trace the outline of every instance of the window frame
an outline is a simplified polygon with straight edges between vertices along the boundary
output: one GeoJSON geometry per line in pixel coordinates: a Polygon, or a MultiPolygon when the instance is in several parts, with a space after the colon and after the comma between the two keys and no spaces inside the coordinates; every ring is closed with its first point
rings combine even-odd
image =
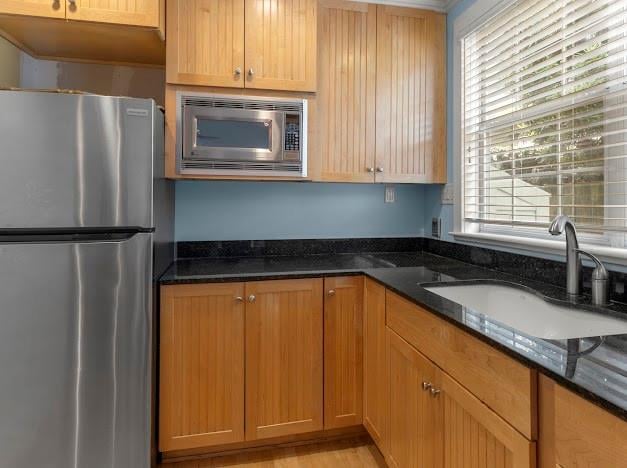
{"type": "MultiPolygon", "coordinates": [[[[452,42],[453,50],[450,74],[452,78],[452,115],[450,119],[452,131],[453,171],[454,183],[453,232],[450,233],[455,240],[479,246],[503,248],[524,253],[542,254],[550,256],[563,255],[565,250],[565,240],[552,238],[548,232],[544,235],[541,230],[532,228],[516,228],[493,225],[480,227],[479,223],[465,221],[464,216],[465,203],[464,196],[463,105],[463,59],[462,42],[466,35],[515,3],[517,0],[477,0],[452,21],[452,42]]],[[[603,261],[622,266],[627,265],[627,248],[611,247],[611,236],[606,234],[580,233],[578,237],[583,248],[600,257],[603,261]]]]}

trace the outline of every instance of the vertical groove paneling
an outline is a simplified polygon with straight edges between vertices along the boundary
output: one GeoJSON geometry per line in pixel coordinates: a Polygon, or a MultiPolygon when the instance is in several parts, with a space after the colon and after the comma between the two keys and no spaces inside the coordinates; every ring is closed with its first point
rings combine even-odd
{"type": "Polygon", "coordinates": [[[322,314],[322,279],[305,279],[246,283],[246,296],[255,295],[256,301],[246,304],[246,439],[251,440],[314,431],[322,429],[322,335],[323,331],[322,314]]]}
{"type": "Polygon", "coordinates": [[[444,449],[444,468],[450,468],[535,468],[535,445],[519,433],[445,373],[441,371],[441,393],[438,397],[443,405],[444,449]]]}
{"type": "Polygon", "coordinates": [[[364,413],[363,417],[364,425],[383,453],[387,454],[389,406],[389,375],[386,341],[385,306],[385,287],[367,278],[364,284],[364,413]]]}
{"type": "MultiPolygon", "coordinates": [[[[441,452],[443,432],[443,409],[439,401],[422,389],[422,382],[426,381],[437,385],[438,370],[432,363],[395,333],[388,328],[387,337],[390,388],[389,393],[389,439],[387,459],[394,468],[439,468],[443,466],[441,452]]],[[[454,466],[458,468],[468,466],[462,463],[454,466]]]]}
{"type": "Polygon", "coordinates": [[[324,282],[325,299],[324,299],[324,427],[326,429],[358,425],[362,423],[363,396],[363,277],[359,276],[346,277],[326,278],[324,282]],[[328,295],[330,290],[336,291],[333,295],[328,295]]]}
{"type": "Polygon", "coordinates": [[[167,37],[166,78],[168,83],[212,86],[244,87],[244,0],[167,0],[167,37]],[[241,69],[241,75],[234,74],[237,68],[241,69]]]}
{"type": "Polygon", "coordinates": [[[378,5],[377,11],[377,118],[376,165],[383,168],[383,172],[376,175],[377,182],[444,182],[446,178],[445,115],[445,56],[442,52],[445,39],[445,20],[443,15],[429,11],[378,5]]]}
{"type": "Polygon", "coordinates": [[[160,343],[160,400],[159,451],[179,450],[244,441],[244,304],[234,299],[245,294],[242,282],[217,285],[191,285],[167,286],[162,289],[162,299],[160,343]]]}
{"type": "MultiPolygon", "coordinates": [[[[76,0],[76,6],[67,9],[67,19],[133,25],[151,27],[159,27],[159,2],[155,0],[76,0]]],[[[49,5],[53,2],[48,0],[49,5]]]]}
{"type": "Polygon", "coordinates": [[[302,91],[316,91],[316,22],[317,0],[246,0],[245,37],[245,62],[246,71],[253,70],[253,75],[246,75],[246,87],[251,88],[302,91]]]}
{"type": "Polygon", "coordinates": [[[374,168],[375,134],[373,130],[375,119],[376,27],[376,6],[340,0],[322,0],[319,5],[318,32],[318,55],[320,63],[318,81],[318,128],[322,129],[320,133],[319,156],[321,167],[320,180],[333,181],[372,182],[375,176],[367,168],[374,168]]]}

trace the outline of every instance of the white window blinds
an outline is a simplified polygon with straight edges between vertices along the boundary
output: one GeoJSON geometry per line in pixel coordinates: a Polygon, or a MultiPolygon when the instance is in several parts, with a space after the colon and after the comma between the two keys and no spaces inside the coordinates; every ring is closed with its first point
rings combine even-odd
{"type": "Polygon", "coordinates": [[[466,36],[462,41],[463,135],[463,215],[466,222],[478,227],[495,225],[546,227],[554,216],[564,213],[572,217],[581,231],[606,232],[627,231],[627,0],[521,0],[466,36]]]}

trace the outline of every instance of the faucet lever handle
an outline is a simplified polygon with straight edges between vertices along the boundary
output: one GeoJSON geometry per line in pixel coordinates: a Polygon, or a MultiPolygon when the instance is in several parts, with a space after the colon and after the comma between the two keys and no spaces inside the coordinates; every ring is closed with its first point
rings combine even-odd
{"type": "Polygon", "coordinates": [[[576,249],[577,253],[585,256],[591,259],[595,264],[595,268],[592,274],[591,284],[592,292],[592,303],[595,305],[604,306],[609,304],[608,295],[609,297],[609,275],[603,263],[595,256],[581,249],[576,249]]]}

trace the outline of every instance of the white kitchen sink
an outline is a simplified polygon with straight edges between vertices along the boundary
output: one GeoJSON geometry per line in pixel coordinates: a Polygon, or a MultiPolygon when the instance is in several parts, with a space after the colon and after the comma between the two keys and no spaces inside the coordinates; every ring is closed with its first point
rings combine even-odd
{"type": "Polygon", "coordinates": [[[491,318],[525,334],[544,339],[562,339],[621,334],[627,333],[627,321],[598,313],[550,303],[534,294],[515,287],[493,284],[469,284],[465,285],[448,285],[426,286],[425,289],[491,318]]]}

